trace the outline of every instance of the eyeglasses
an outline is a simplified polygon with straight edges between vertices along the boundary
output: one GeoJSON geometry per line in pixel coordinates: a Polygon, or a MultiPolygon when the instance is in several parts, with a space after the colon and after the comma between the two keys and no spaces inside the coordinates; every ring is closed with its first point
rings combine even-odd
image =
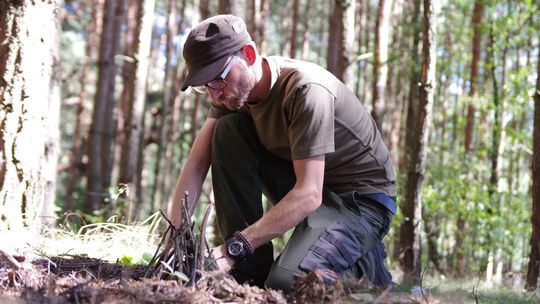
{"type": "Polygon", "coordinates": [[[196,86],[192,87],[194,91],[200,94],[207,94],[208,92],[208,88],[215,90],[221,90],[227,86],[228,85],[225,79],[230,71],[237,56],[239,52],[240,51],[235,51],[237,52],[234,52],[232,57],[221,74],[214,79],[201,86],[196,86]]]}

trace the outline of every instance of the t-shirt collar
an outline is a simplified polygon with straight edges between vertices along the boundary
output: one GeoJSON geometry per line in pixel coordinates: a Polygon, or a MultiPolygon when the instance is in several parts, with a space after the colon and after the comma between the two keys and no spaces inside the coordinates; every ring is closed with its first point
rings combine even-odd
{"type": "Polygon", "coordinates": [[[271,76],[270,90],[270,92],[277,81],[279,74],[279,70],[278,65],[274,59],[270,57],[263,57],[263,61],[264,59],[267,63],[268,64],[271,76]]]}

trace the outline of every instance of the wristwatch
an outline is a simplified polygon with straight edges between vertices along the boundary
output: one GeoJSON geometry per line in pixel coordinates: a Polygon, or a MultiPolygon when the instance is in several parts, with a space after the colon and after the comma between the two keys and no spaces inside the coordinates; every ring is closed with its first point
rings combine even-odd
{"type": "Polygon", "coordinates": [[[227,255],[233,259],[233,260],[238,261],[243,260],[246,256],[246,252],[244,246],[244,244],[240,240],[233,238],[229,238],[231,239],[226,240],[226,247],[227,255]]]}

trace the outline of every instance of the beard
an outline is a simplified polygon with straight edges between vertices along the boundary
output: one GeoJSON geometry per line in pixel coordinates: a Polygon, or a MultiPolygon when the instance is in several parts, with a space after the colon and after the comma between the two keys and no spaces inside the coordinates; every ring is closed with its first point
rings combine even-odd
{"type": "Polygon", "coordinates": [[[227,108],[230,110],[235,111],[239,110],[241,107],[245,105],[251,92],[255,85],[255,80],[253,76],[248,73],[246,69],[241,75],[238,82],[237,88],[237,92],[224,94],[219,97],[219,102],[223,104],[227,108]]]}

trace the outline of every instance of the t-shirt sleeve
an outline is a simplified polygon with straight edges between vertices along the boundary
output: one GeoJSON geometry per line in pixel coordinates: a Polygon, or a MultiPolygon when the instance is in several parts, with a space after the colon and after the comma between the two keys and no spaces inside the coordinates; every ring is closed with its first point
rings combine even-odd
{"type": "Polygon", "coordinates": [[[307,158],[334,152],[334,110],[335,96],[324,87],[318,84],[306,84],[297,88],[295,93],[291,101],[286,110],[288,112],[289,128],[288,132],[291,149],[291,156],[293,160],[307,158]]]}
{"type": "Polygon", "coordinates": [[[223,116],[231,112],[222,107],[212,104],[211,104],[207,117],[210,118],[214,118],[218,119],[223,116]]]}
{"type": "MultiPolygon", "coordinates": [[[[236,112],[234,111],[228,110],[227,108],[211,103],[211,105],[207,115],[207,118],[214,118],[218,119],[223,116],[231,113],[235,113],[236,112]]],[[[249,109],[245,106],[242,106],[239,110],[235,111],[238,112],[249,114],[249,109]]]]}

